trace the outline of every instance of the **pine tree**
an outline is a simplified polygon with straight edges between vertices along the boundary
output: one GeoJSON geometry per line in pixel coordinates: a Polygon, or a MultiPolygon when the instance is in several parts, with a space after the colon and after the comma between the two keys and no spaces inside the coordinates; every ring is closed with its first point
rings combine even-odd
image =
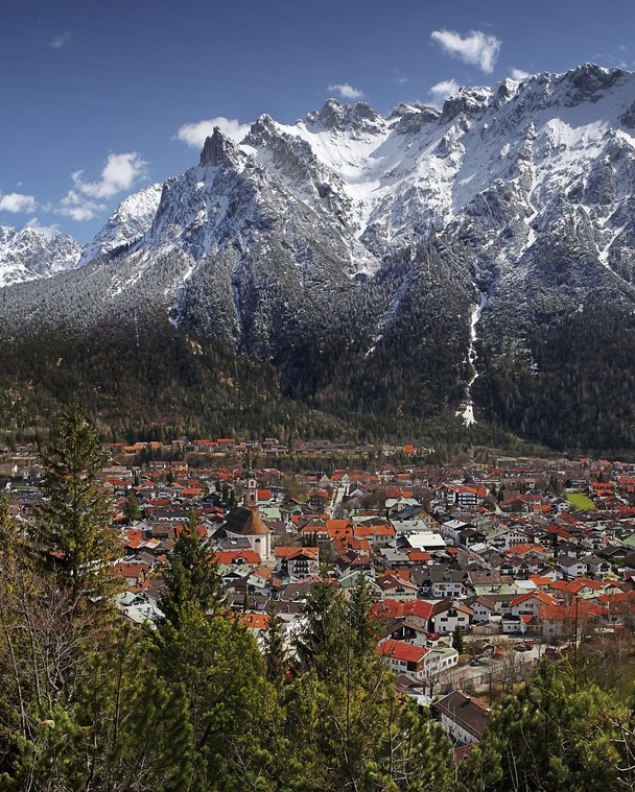
{"type": "Polygon", "coordinates": [[[534,676],[521,692],[505,700],[493,715],[483,740],[461,767],[460,779],[467,792],[506,792],[512,789],[540,790],[544,792],[596,792],[624,788],[619,781],[620,743],[617,724],[627,713],[612,696],[582,678],[579,671],[563,665],[558,667],[545,659],[534,676]]]}
{"type": "Polygon", "coordinates": [[[207,546],[205,538],[201,531],[198,515],[192,511],[189,516],[188,522],[180,531],[169,559],[169,567],[164,571],[165,592],[159,602],[159,608],[163,614],[163,621],[171,622],[177,627],[183,605],[192,601],[205,613],[210,614],[218,612],[222,604],[220,581],[216,567],[213,563],[213,555],[207,546]]]}
{"type": "Polygon", "coordinates": [[[270,614],[270,622],[265,641],[265,654],[264,652],[267,679],[278,689],[284,682],[288,668],[289,662],[284,640],[283,625],[276,603],[274,602],[270,614]]]}
{"type": "Polygon", "coordinates": [[[261,774],[257,763],[262,759],[263,724],[272,700],[272,692],[265,678],[265,664],[254,640],[236,615],[229,613],[221,602],[219,578],[194,518],[177,539],[169,567],[165,574],[166,590],[158,605],[164,614],[151,637],[153,662],[159,676],[171,691],[182,689],[187,711],[187,728],[191,730],[197,760],[195,776],[205,787],[221,790],[242,790],[261,774]]]}
{"type": "Polygon", "coordinates": [[[105,456],[101,450],[95,428],[89,423],[76,400],[72,400],[64,415],[59,432],[43,454],[45,473],[42,489],[44,499],[39,509],[37,539],[38,548],[45,566],[54,570],[60,582],[73,590],[75,594],[98,598],[112,592],[116,585],[114,578],[108,574],[111,563],[122,555],[117,533],[111,526],[112,509],[99,484],[99,475],[106,461],[105,456]]]}
{"type": "Polygon", "coordinates": [[[309,790],[425,790],[431,792],[449,792],[452,773],[449,744],[436,724],[423,717],[397,694],[394,677],[377,654],[375,628],[369,616],[370,601],[367,584],[361,578],[346,601],[341,589],[328,580],[314,586],[307,603],[305,628],[298,641],[298,650],[302,659],[298,676],[290,687],[287,706],[287,721],[290,732],[301,730],[304,739],[297,745],[295,761],[304,767],[309,790]]]}
{"type": "Polygon", "coordinates": [[[132,523],[141,519],[142,515],[140,503],[134,492],[130,492],[127,497],[124,508],[124,512],[129,522],[132,523]]]}

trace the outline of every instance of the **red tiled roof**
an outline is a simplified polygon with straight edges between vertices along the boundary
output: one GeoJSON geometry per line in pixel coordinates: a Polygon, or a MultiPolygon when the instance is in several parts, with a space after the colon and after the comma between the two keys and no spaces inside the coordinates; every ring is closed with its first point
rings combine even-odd
{"type": "Polygon", "coordinates": [[[418,663],[424,658],[428,651],[425,647],[418,646],[401,641],[389,639],[378,645],[378,653],[382,656],[392,657],[399,660],[414,663],[418,663]]]}
{"type": "Polygon", "coordinates": [[[240,617],[241,623],[246,627],[258,630],[268,630],[270,625],[270,616],[265,613],[243,613],[240,617]]]}
{"type": "Polygon", "coordinates": [[[256,552],[252,550],[224,550],[216,553],[213,559],[216,563],[230,565],[236,563],[238,559],[242,559],[245,564],[254,564],[259,565],[261,561],[260,555],[256,552]]]}

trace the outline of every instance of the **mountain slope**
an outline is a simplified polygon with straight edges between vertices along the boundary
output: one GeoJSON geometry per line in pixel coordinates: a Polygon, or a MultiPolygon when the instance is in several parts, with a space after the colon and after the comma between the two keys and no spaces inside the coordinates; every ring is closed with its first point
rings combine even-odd
{"type": "MultiPolygon", "coordinates": [[[[206,142],[198,166],[127,199],[81,256],[81,268],[49,279],[0,289],[0,314],[7,332],[44,323],[83,336],[108,322],[134,322],[137,328],[155,316],[168,316],[174,328],[200,341],[217,339],[235,352],[270,362],[281,375],[286,393],[326,410],[424,417],[457,411],[556,444],[566,443],[554,417],[546,422],[540,414],[541,397],[555,402],[559,387],[586,394],[590,369],[566,354],[565,341],[581,324],[622,349],[630,348],[633,330],[629,318],[635,304],[635,74],[586,65],[563,74],[539,74],[519,82],[506,80],[495,88],[463,88],[441,108],[402,104],[386,117],[361,102],[351,107],[332,100],[292,126],[262,115],[238,145],[216,131],[206,142]],[[522,387],[509,372],[522,372],[522,387]]],[[[582,428],[568,427],[567,436],[576,445],[628,444],[632,408],[624,406],[619,430],[601,428],[592,412],[606,395],[600,382],[578,415],[582,428]]],[[[631,367],[628,363],[619,392],[627,393],[631,367]]]]}

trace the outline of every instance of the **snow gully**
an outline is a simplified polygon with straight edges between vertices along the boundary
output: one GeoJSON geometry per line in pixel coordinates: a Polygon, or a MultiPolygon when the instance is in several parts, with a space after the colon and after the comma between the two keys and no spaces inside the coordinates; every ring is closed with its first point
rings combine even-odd
{"type": "Polygon", "coordinates": [[[461,416],[466,427],[476,423],[473,410],[473,402],[471,392],[472,386],[479,374],[475,364],[477,356],[475,346],[477,338],[476,328],[482,313],[488,301],[488,296],[487,292],[480,292],[479,299],[479,304],[472,309],[470,324],[470,340],[468,350],[468,361],[471,371],[471,375],[466,386],[465,393],[465,407],[457,411],[456,415],[461,416]]]}

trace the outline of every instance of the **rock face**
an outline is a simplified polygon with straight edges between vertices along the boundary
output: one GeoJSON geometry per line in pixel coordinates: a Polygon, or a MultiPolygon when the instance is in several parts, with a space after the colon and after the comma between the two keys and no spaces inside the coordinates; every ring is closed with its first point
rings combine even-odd
{"type": "Polygon", "coordinates": [[[153,184],[130,196],[123,201],[91,242],[84,246],[81,257],[76,266],[80,267],[100,257],[111,257],[122,254],[130,250],[134,245],[139,244],[152,223],[160,201],[162,189],[162,184],[153,184]]]}
{"type": "MultiPolygon", "coordinates": [[[[109,318],[152,311],[167,312],[174,325],[202,337],[219,338],[237,349],[273,361],[284,373],[290,388],[319,399],[328,391],[334,363],[348,368],[331,388],[361,387],[397,359],[405,377],[414,376],[434,410],[451,409],[474,395],[474,413],[479,420],[478,394],[465,394],[464,387],[481,368],[511,356],[536,373],[535,335],[602,304],[631,308],[635,300],[635,191],[634,74],[587,65],[563,74],[538,74],[520,81],[505,80],[495,88],[463,88],[441,108],[401,104],[386,118],[365,104],[346,105],[333,100],[291,126],[262,115],[238,145],[217,130],[206,141],[198,166],[127,199],[81,256],[81,269],[0,291],[0,312],[7,327],[23,322],[33,304],[45,305],[47,321],[90,327],[109,318]],[[484,304],[474,327],[475,308],[484,304]]],[[[395,409],[417,409],[415,397],[404,394],[395,409]]],[[[488,388],[488,372],[484,371],[477,387],[488,388]]]]}

